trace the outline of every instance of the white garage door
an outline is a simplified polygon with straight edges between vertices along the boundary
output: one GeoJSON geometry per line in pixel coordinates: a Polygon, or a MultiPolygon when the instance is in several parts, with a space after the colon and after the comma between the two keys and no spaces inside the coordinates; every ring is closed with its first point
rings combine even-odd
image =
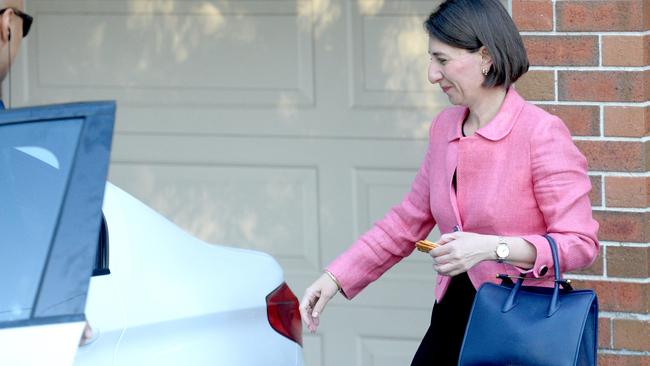
{"type": "MultiPolygon", "coordinates": [[[[111,180],[205,241],[262,250],[273,254],[283,266],[288,282],[299,297],[330,261],[404,196],[424,154],[429,122],[447,104],[446,97],[427,82],[427,38],[421,23],[435,6],[437,1],[341,0],[246,1],[240,0],[85,0],[81,1],[27,0],[27,9],[37,19],[11,81],[14,105],[84,100],[117,99],[118,116],[110,176],[111,180]]],[[[318,334],[304,336],[307,365],[408,365],[429,322],[435,276],[427,257],[416,251],[351,302],[338,297],[326,311],[318,334]]]]}

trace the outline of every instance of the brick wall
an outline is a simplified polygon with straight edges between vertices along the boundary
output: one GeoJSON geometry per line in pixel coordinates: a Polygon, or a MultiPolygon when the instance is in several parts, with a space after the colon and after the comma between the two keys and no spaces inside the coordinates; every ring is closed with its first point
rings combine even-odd
{"type": "Polygon", "coordinates": [[[650,209],[650,137],[650,0],[512,0],[512,15],[522,34],[531,63],[531,71],[518,82],[516,87],[526,99],[561,117],[572,132],[576,144],[588,159],[592,186],[591,198],[595,217],[600,223],[601,252],[594,266],[569,276],[579,288],[593,288],[598,292],[600,307],[599,364],[621,366],[650,365],[650,209]]]}

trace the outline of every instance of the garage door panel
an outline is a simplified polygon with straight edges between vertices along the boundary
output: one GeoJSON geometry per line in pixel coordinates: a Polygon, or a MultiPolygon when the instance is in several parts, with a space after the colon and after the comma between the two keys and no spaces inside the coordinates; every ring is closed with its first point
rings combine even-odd
{"type": "Polygon", "coordinates": [[[31,68],[37,72],[30,80],[30,97],[45,100],[59,97],[63,91],[70,98],[86,98],[88,87],[96,97],[110,97],[129,105],[155,105],[164,99],[168,104],[235,105],[274,105],[285,103],[312,105],[314,98],[313,43],[310,6],[300,6],[298,1],[273,1],[214,2],[196,1],[119,1],[109,2],[85,1],[47,2],[33,2],[38,21],[32,40],[31,68]]]}
{"type": "Polygon", "coordinates": [[[413,349],[417,349],[420,341],[415,337],[408,339],[401,339],[366,336],[362,335],[357,338],[357,351],[358,357],[361,361],[360,366],[385,366],[406,365],[410,364],[413,356],[413,349]]]}
{"type": "Polygon", "coordinates": [[[361,1],[357,2],[348,2],[350,22],[349,35],[350,48],[353,52],[352,59],[352,105],[358,107],[401,108],[417,107],[429,108],[433,105],[444,103],[444,95],[431,95],[431,85],[427,82],[426,73],[428,62],[427,50],[428,38],[422,24],[424,15],[429,13],[440,1],[383,2],[371,1],[361,1]]]}
{"type": "Polygon", "coordinates": [[[419,344],[419,340],[424,334],[429,325],[430,309],[426,310],[401,309],[388,307],[380,309],[359,306],[355,308],[334,306],[324,312],[319,330],[323,335],[323,341],[325,349],[335,349],[336,351],[325,355],[326,365],[409,365],[413,355],[419,344]],[[348,324],[342,328],[340,324],[348,324]]]}

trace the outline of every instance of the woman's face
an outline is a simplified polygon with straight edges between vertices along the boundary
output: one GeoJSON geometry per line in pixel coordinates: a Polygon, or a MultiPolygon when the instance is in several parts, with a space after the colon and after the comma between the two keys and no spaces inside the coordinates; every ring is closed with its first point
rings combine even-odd
{"type": "Polygon", "coordinates": [[[481,51],[472,53],[467,50],[450,46],[430,36],[429,45],[429,52],[431,59],[428,71],[428,79],[433,84],[439,84],[443,92],[446,93],[451,103],[455,105],[459,105],[470,106],[477,100],[482,89],[482,84],[485,78],[482,72],[482,68],[490,66],[482,55],[481,51]]]}

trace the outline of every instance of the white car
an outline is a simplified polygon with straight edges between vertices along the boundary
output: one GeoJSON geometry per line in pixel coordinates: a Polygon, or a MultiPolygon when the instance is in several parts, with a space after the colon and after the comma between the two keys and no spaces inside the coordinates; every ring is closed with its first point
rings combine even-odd
{"type": "Polygon", "coordinates": [[[146,365],[303,366],[302,327],[296,298],[284,281],[282,269],[272,257],[264,253],[205,243],[190,235],[130,195],[109,183],[105,184],[114,114],[114,103],[105,102],[17,109],[0,113],[0,159],[5,177],[0,176],[0,198],[7,203],[0,214],[0,316],[0,365],[123,366],[146,365]],[[93,336],[86,345],[76,348],[86,319],[93,328],[93,336]]]}
{"type": "Polygon", "coordinates": [[[107,184],[103,209],[108,229],[108,253],[110,274],[92,277],[86,309],[87,318],[95,331],[96,338],[78,351],[75,366],[141,365],[279,365],[302,365],[301,326],[297,300],[284,281],[281,268],[271,256],[259,252],[206,244],[188,234],[143,204],[115,186],[107,184]]]}

